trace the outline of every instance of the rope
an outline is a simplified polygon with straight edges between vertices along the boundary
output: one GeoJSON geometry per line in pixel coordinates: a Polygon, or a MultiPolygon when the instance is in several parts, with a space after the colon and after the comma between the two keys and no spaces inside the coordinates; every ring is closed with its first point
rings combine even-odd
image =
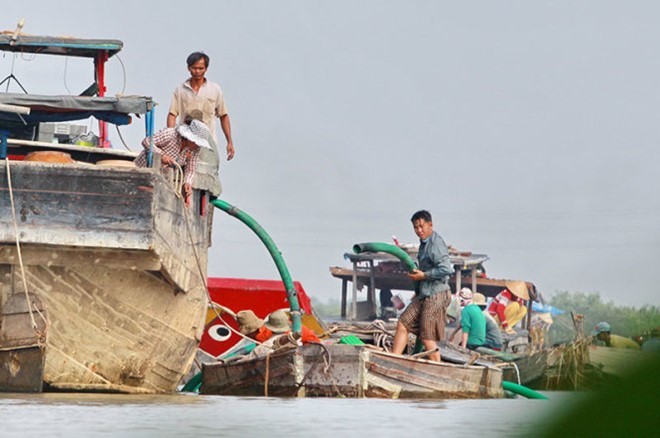
{"type": "Polygon", "coordinates": [[[127,144],[122,135],[118,125],[114,125],[116,129],[118,135],[124,147],[128,150],[132,152],[132,150],[127,144]]]}
{"type": "Polygon", "coordinates": [[[36,305],[33,301],[32,305],[34,306],[34,308],[43,321],[44,323],[44,330],[39,330],[35,328],[35,330],[37,337],[37,342],[40,348],[44,348],[46,344],[46,335],[49,325],[48,321],[43,314],[36,305]]]}
{"type": "Polygon", "coordinates": [[[22,253],[20,245],[20,241],[14,200],[12,183],[11,178],[11,174],[9,162],[9,158],[6,158],[5,160],[9,193],[12,213],[13,222],[16,240],[17,253],[20,267],[25,296],[30,316],[32,327],[37,335],[38,339],[40,339],[40,334],[33,314],[32,305],[29,296],[25,270],[22,257],[22,253]]]}
{"type": "Polygon", "coordinates": [[[516,363],[515,362],[511,362],[511,363],[516,371],[517,381],[519,385],[521,384],[521,380],[520,373],[519,369],[516,363]]]}
{"type": "Polygon", "coordinates": [[[376,320],[364,327],[361,327],[353,325],[345,326],[341,326],[335,325],[330,328],[329,332],[340,331],[372,336],[374,345],[382,347],[386,352],[391,352],[393,344],[393,334],[385,328],[385,322],[381,320],[376,320]]]}
{"type": "MultiPolygon", "coordinates": [[[[174,160],[174,172],[172,184],[173,183],[175,196],[180,199],[184,199],[183,198],[181,191],[183,184],[183,171],[181,166],[174,160]]],[[[190,233],[191,239],[192,244],[194,249],[194,243],[192,240],[192,234],[190,233]]],[[[187,208],[184,202],[184,208],[187,213],[187,208]]]]}
{"type": "Polygon", "coordinates": [[[269,352],[266,356],[266,366],[264,384],[264,397],[268,397],[269,374],[270,370],[270,354],[269,352]]]}
{"type": "Polygon", "coordinates": [[[336,386],[335,380],[330,372],[330,368],[332,364],[332,360],[331,355],[329,351],[326,346],[321,343],[313,342],[308,343],[311,344],[321,347],[322,354],[317,355],[316,359],[301,381],[297,386],[299,387],[304,386],[307,379],[311,374],[311,372],[315,369],[319,362],[319,358],[323,357],[324,363],[324,367],[323,372],[326,376],[326,377],[330,382],[334,391],[335,391],[338,397],[344,397],[340,390],[336,386]]]}
{"type": "MultiPolygon", "coordinates": [[[[316,367],[320,360],[322,356],[322,354],[317,354],[315,360],[303,377],[303,378],[300,383],[297,384],[298,387],[303,387],[307,379],[312,372],[316,367]]],[[[310,342],[310,344],[317,345],[321,347],[321,352],[325,352],[329,357],[329,353],[327,349],[322,344],[314,342],[310,342]]],[[[327,360],[326,363],[327,365],[327,360]]]]}

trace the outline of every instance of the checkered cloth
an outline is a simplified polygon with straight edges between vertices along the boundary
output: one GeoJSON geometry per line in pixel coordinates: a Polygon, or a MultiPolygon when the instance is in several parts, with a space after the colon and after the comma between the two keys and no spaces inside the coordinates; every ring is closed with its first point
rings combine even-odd
{"type": "Polygon", "coordinates": [[[422,340],[432,340],[439,341],[444,340],[444,335],[446,320],[446,312],[451,300],[451,295],[449,290],[434,294],[430,297],[424,297],[416,296],[404,311],[399,320],[409,332],[419,336],[422,340]]]}

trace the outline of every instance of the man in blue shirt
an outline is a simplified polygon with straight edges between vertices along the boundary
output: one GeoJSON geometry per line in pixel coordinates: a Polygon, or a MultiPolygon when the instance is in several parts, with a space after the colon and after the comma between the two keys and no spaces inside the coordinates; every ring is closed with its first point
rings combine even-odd
{"type": "MultiPolygon", "coordinates": [[[[449,277],[453,272],[453,267],[450,261],[447,247],[444,241],[433,229],[432,216],[427,210],[420,210],[413,215],[411,219],[415,233],[420,239],[420,245],[418,255],[418,268],[407,274],[410,279],[416,282],[415,296],[399,318],[394,338],[393,353],[402,354],[407,344],[409,333],[417,335],[422,342],[426,350],[430,351],[437,348],[437,341],[444,340],[444,332],[446,321],[446,311],[450,301],[450,290],[448,284],[449,277]]],[[[430,360],[441,361],[440,352],[436,351],[428,356],[430,360]]]]}

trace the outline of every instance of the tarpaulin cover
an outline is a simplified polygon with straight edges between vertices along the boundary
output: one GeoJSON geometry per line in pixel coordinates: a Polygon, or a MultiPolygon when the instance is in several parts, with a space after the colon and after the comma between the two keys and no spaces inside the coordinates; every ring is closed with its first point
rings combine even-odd
{"type": "Polygon", "coordinates": [[[79,96],[59,95],[55,96],[9,93],[0,93],[0,103],[10,105],[15,105],[29,107],[34,110],[53,113],[58,112],[79,111],[102,112],[104,111],[128,114],[145,114],[153,108],[154,103],[151,97],[139,96],[125,96],[99,97],[79,96]]]}

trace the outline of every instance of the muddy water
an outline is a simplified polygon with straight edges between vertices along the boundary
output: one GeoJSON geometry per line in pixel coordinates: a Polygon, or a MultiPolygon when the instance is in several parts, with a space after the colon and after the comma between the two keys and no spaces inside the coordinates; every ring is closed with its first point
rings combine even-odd
{"type": "Polygon", "coordinates": [[[438,436],[450,433],[473,436],[528,436],[552,420],[552,411],[584,395],[575,393],[548,393],[550,400],[505,399],[501,400],[477,400],[413,401],[349,399],[274,399],[186,395],[146,396],[72,394],[42,394],[38,395],[0,394],[0,437],[69,437],[74,436],[115,437],[210,437],[227,436],[250,437],[337,437],[438,436]]]}

